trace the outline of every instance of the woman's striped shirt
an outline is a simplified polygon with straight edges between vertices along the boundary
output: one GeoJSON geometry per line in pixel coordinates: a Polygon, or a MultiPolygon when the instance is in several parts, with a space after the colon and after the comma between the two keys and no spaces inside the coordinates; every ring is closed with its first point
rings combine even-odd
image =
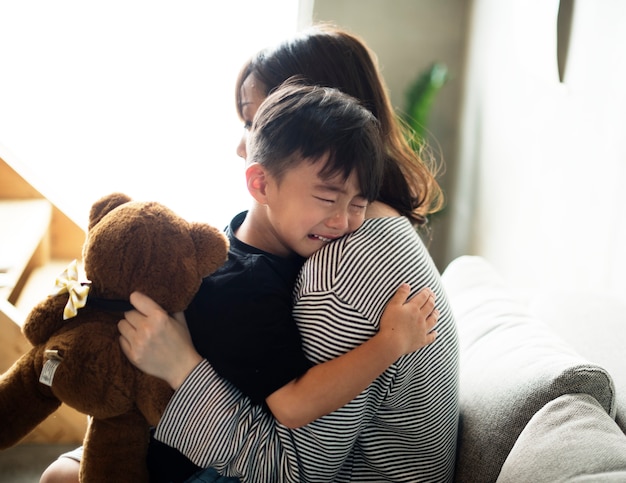
{"type": "Polygon", "coordinates": [[[410,283],[413,294],[424,287],[430,287],[436,295],[436,305],[440,313],[436,328],[438,336],[435,342],[398,360],[354,400],[342,408],[302,428],[291,430],[279,424],[259,406],[252,405],[237,389],[218,377],[207,362],[200,364],[176,393],[157,428],[156,438],[180,450],[198,465],[215,468],[223,474],[240,477],[243,482],[384,482],[451,481],[453,476],[458,419],[458,343],[455,323],[438,272],[421,240],[406,218],[397,217],[367,220],[359,230],[321,249],[305,263],[295,289],[294,316],[300,329],[306,354],[315,363],[325,362],[355,347],[374,335],[386,304],[402,282],[410,283]]]}

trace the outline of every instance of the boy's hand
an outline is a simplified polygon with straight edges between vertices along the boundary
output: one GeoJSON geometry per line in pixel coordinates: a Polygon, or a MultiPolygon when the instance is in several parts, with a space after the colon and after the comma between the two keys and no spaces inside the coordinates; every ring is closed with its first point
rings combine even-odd
{"type": "Polygon", "coordinates": [[[124,314],[126,318],[119,321],[118,326],[120,333],[120,342],[123,352],[134,365],[144,372],[165,380],[174,390],[178,389],[184,380],[202,359],[193,346],[183,313],[178,313],[173,317],[168,315],[159,305],[146,295],[135,291],[130,297],[130,302],[136,308],[124,314]]]}
{"type": "Polygon", "coordinates": [[[408,284],[402,284],[388,303],[381,318],[379,335],[383,335],[394,341],[398,357],[417,350],[433,342],[438,334],[433,329],[438,319],[439,313],[435,306],[435,294],[428,288],[423,288],[409,300],[410,288],[408,284]]]}

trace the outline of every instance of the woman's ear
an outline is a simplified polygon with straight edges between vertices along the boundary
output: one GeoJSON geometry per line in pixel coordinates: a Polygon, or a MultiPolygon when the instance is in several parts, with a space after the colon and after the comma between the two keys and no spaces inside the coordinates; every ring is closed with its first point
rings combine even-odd
{"type": "Polygon", "coordinates": [[[266,191],[268,180],[268,174],[263,166],[258,163],[251,163],[246,169],[245,173],[246,175],[247,188],[252,197],[260,204],[266,204],[266,191]]]}

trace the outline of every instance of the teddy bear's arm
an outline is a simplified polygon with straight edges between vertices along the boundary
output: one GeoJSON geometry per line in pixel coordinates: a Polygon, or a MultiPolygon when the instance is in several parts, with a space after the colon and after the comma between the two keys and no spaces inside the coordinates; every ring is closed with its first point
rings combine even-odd
{"type": "Polygon", "coordinates": [[[39,382],[43,359],[41,347],[33,347],[30,351],[20,357],[0,378],[0,440],[0,448],[4,449],[17,443],[60,406],[61,402],[54,396],[48,387],[39,382]]]}

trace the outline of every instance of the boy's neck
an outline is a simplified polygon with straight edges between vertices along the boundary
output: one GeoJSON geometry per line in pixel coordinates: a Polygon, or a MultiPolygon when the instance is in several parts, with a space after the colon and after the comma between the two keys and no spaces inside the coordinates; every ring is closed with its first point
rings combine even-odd
{"type": "Polygon", "coordinates": [[[278,250],[275,241],[271,238],[273,231],[266,214],[264,207],[255,203],[248,211],[244,220],[235,233],[236,238],[250,246],[278,256],[287,257],[293,255],[293,252],[286,250],[278,250]]]}

